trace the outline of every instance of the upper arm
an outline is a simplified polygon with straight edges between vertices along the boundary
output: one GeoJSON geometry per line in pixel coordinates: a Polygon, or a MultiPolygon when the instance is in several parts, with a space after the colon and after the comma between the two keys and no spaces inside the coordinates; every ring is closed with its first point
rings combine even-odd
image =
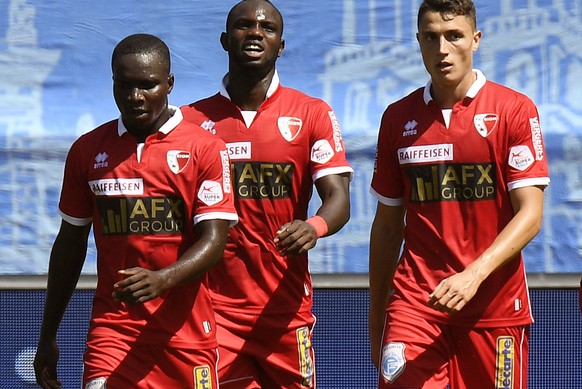
{"type": "Polygon", "coordinates": [[[541,228],[542,218],[543,213],[544,191],[543,191],[545,187],[539,186],[529,186],[515,189],[510,191],[509,194],[513,209],[516,215],[519,213],[531,218],[532,223],[536,224],[538,229],[541,228]]]}
{"type": "Polygon", "coordinates": [[[80,244],[85,245],[87,244],[88,237],[91,227],[91,223],[83,225],[75,225],[68,222],[66,220],[62,220],[61,224],[60,229],[57,236],[57,240],[70,245],[76,245],[80,244]]]}
{"type": "Polygon", "coordinates": [[[350,177],[348,172],[344,174],[333,174],[324,176],[320,178],[315,181],[315,185],[319,195],[322,200],[323,201],[333,195],[338,196],[343,196],[347,200],[349,200],[349,187],[350,177]]]}
{"type": "Polygon", "coordinates": [[[219,245],[225,245],[226,243],[229,227],[229,220],[223,219],[209,219],[207,220],[203,220],[197,223],[195,227],[196,234],[200,240],[214,241],[219,245]]]}
{"type": "Polygon", "coordinates": [[[380,232],[384,235],[397,236],[402,236],[404,228],[405,204],[393,206],[391,205],[386,205],[378,201],[376,211],[372,226],[372,232],[376,231],[380,232]]]}

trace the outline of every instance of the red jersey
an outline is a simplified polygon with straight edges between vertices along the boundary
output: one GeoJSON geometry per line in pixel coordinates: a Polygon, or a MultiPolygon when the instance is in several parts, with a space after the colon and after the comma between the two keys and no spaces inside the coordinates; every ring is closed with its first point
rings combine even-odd
{"type": "Polygon", "coordinates": [[[65,221],[78,225],[84,225],[92,221],[97,251],[98,283],[94,299],[89,339],[94,336],[115,337],[132,341],[139,337],[140,341],[190,348],[216,348],[214,317],[205,280],[196,280],[168,291],[165,295],[142,304],[132,306],[115,302],[112,297],[114,283],[120,280],[118,270],[137,266],[153,270],[164,268],[175,262],[196,240],[194,224],[207,219],[224,219],[235,223],[237,219],[231,191],[228,156],[224,142],[192,124],[184,121],[180,110],[172,106],[173,115],[156,134],[149,136],[144,144],[138,145],[136,140],[125,128],[121,119],[111,121],[82,136],[72,145],[67,158],[59,209],[65,221]]]}
{"type": "Polygon", "coordinates": [[[239,223],[229,231],[229,239],[222,261],[208,273],[214,308],[249,313],[305,312],[311,309],[311,280],[308,270],[308,255],[304,254],[297,257],[280,256],[273,241],[280,226],[295,219],[306,220],[314,181],[326,175],[354,172],[347,162],[339,124],[332,109],[322,100],[308,96],[296,90],[280,86],[276,74],[265,99],[248,128],[242,112],[229,98],[225,88],[220,93],[181,108],[185,118],[220,136],[227,144],[230,157],[236,209],[239,216],[239,223]]]}
{"type": "Polygon", "coordinates": [[[529,98],[506,87],[487,81],[481,71],[476,71],[477,79],[463,100],[454,105],[448,128],[445,124],[442,109],[430,98],[430,83],[387,108],[382,118],[371,191],[381,203],[389,205],[405,204],[407,212],[403,252],[393,282],[394,290],[389,309],[414,311],[454,325],[482,327],[512,326],[532,323],[524,265],[521,254],[496,271],[482,283],[474,298],[459,312],[452,316],[434,310],[427,306],[429,295],[442,279],[461,271],[489,246],[514,215],[508,191],[521,187],[538,185],[545,186],[550,182],[537,109],[529,98]]]}

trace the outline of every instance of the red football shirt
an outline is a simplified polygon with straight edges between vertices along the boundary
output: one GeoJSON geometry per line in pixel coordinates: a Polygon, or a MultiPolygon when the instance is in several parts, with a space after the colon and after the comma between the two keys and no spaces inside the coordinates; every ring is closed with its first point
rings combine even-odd
{"type": "Polygon", "coordinates": [[[449,128],[445,124],[442,110],[430,97],[430,84],[388,107],[382,119],[371,191],[382,203],[389,205],[405,204],[407,208],[404,249],[394,279],[395,292],[389,309],[402,309],[424,314],[452,324],[481,327],[522,325],[532,321],[524,266],[521,254],[494,273],[482,284],[473,300],[456,315],[451,316],[434,311],[426,305],[430,294],[442,279],[461,271],[489,246],[514,215],[508,191],[525,186],[546,185],[550,182],[537,109],[529,98],[506,87],[487,81],[481,72],[476,71],[478,77],[465,99],[453,106],[449,128]]]}
{"type": "Polygon", "coordinates": [[[80,137],[72,146],[67,158],[59,209],[65,221],[81,226],[92,221],[97,251],[98,283],[93,303],[92,321],[89,336],[113,336],[125,338],[130,341],[139,337],[140,341],[194,348],[216,348],[213,313],[205,282],[200,280],[176,287],[161,297],[142,304],[131,306],[114,302],[112,298],[113,286],[120,278],[117,270],[138,266],[154,270],[166,267],[176,261],[195,241],[194,225],[202,220],[223,219],[236,223],[237,218],[231,191],[228,156],[224,142],[191,123],[183,121],[181,111],[172,106],[173,115],[156,134],[149,136],[144,144],[138,146],[135,138],[127,132],[121,120],[111,121],[80,137]]]}
{"type": "Polygon", "coordinates": [[[280,226],[295,219],[305,220],[315,180],[328,174],[354,173],[347,161],[339,124],[332,109],[322,100],[308,96],[296,90],[280,86],[276,75],[265,99],[248,128],[242,112],[229,98],[225,88],[220,93],[182,108],[185,118],[220,136],[227,144],[231,161],[233,188],[239,223],[231,229],[223,260],[208,273],[214,308],[249,313],[267,313],[304,312],[311,309],[311,280],[308,270],[308,256],[288,257],[279,254],[273,241],[280,226]]]}

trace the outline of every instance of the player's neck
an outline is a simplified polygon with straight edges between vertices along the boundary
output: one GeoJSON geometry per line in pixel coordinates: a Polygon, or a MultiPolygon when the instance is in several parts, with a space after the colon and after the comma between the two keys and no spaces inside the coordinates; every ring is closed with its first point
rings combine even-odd
{"type": "Polygon", "coordinates": [[[266,98],[267,92],[271,84],[274,74],[274,69],[265,74],[255,74],[243,71],[238,71],[230,69],[227,90],[231,99],[241,110],[256,111],[266,98]]]}

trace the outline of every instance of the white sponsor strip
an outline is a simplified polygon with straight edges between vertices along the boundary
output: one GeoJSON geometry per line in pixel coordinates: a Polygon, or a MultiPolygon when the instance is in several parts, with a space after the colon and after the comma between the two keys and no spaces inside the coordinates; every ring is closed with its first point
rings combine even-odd
{"type": "Polygon", "coordinates": [[[113,178],[111,179],[104,179],[89,181],[89,185],[91,189],[96,196],[133,195],[142,195],[144,192],[143,178],[123,179],[125,178],[113,178]]]}
{"type": "Polygon", "coordinates": [[[433,145],[414,146],[398,149],[398,157],[400,164],[444,161],[453,160],[453,144],[439,144],[433,145]]]}

